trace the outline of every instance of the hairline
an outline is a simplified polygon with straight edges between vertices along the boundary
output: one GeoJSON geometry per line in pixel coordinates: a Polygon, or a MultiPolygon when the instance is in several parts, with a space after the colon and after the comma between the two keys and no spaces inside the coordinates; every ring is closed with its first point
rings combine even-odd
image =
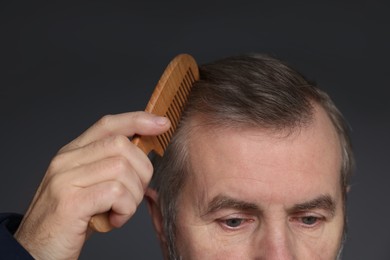
{"type": "MultiPolygon", "coordinates": [[[[310,109],[310,114],[307,119],[294,124],[282,127],[270,124],[266,125],[259,123],[258,124],[241,122],[234,122],[234,120],[223,118],[217,121],[213,120],[213,116],[199,112],[193,113],[185,118],[178,129],[173,140],[174,145],[179,145],[182,152],[179,160],[183,162],[186,170],[182,173],[181,184],[177,189],[175,195],[169,202],[164,201],[159,193],[159,200],[160,208],[163,213],[164,227],[167,236],[171,243],[171,247],[176,246],[175,241],[177,232],[176,227],[176,220],[180,198],[184,189],[189,182],[189,178],[194,177],[189,152],[189,147],[196,129],[202,127],[211,130],[226,129],[225,126],[234,129],[254,129],[273,130],[282,133],[287,133],[280,138],[285,138],[290,134],[312,124],[315,119],[314,114],[315,106],[319,106],[323,109],[330,120],[333,128],[336,132],[338,141],[340,148],[342,157],[339,171],[340,185],[342,197],[344,220],[344,237],[346,234],[347,223],[346,218],[346,191],[347,187],[345,183],[346,174],[343,172],[345,165],[346,147],[345,141],[343,137],[343,133],[339,132],[339,127],[332,116],[332,111],[321,102],[310,97],[307,97],[311,104],[310,109]]],[[[177,251],[176,248],[170,248],[170,254],[176,255],[177,251]]]]}

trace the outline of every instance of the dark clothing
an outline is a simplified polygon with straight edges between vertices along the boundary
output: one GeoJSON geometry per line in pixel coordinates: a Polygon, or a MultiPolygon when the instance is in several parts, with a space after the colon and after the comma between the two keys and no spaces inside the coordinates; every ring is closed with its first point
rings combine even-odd
{"type": "Polygon", "coordinates": [[[0,213],[0,260],[16,259],[23,260],[29,260],[34,259],[18,242],[13,236],[17,229],[22,219],[21,215],[9,213],[0,213]]]}

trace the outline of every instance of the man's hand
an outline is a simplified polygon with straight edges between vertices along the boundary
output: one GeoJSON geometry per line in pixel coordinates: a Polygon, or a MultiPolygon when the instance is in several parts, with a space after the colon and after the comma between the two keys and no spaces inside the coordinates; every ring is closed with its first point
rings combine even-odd
{"type": "Polygon", "coordinates": [[[153,172],[153,167],[147,156],[127,139],[135,134],[146,135],[158,135],[168,130],[170,125],[169,120],[143,112],[135,112],[104,117],[95,124],[79,137],[61,149],[53,159],[19,228],[15,234],[16,238],[30,253],[35,259],[77,259],[89,232],[88,224],[92,216],[104,212],[110,211],[109,220],[114,227],[119,227],[126,223],[135,212],[142,199],[153,172]]]}

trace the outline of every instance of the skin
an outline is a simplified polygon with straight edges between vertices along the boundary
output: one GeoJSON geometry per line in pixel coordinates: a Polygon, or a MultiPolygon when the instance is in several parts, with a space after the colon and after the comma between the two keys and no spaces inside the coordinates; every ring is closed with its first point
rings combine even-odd
{"type": "MultiPolygon", "coordinates": [[[[193,173],[178,200],[177,245],[178,253],[185,259],[335,259],[341,243],[344,216],[339,178],[341,153],[336,133],[324,112],[317,107],[313,123],[289,134],[258,129],[214,129],[198,127],[189,141],[190,159],[193,173]]],[[[15,236],[22,246],[26,248],[35,259],[77,259],[87,238],[91,234],[88,224],[92,216],[109,211],[109,220],[112,226],[120,227],[132,217],[145,193],[154,225],[163,247],[164,257],[168,259],[165,237],[161,224],[162,218],[157,202],[159,197],[154,190],[146,188],[152,175],[153,168],[146,155],[127,139],[135,134],[148,135],[157,135],[167,131],[170,125],[168,120],[141,112],[105,116],[79,137],[61,149],[51,162],[39,188],[15,236]]]]}
{"type": "Polygon", "coordinates": [[[109,211],[109,222],[114,227],[121,227],[135,212],[137,207],[142,200],[153,171],[153,167],[147,156],[127,138],[135,134],[148,135],[157,135],[167,131],[170,125],[169,120],[143,112],[134,112],[108,116],[105,116],[79,137],[61,149],[51,162],[39,188],[15,236],[21,245],[36,259],[77,259],[85,242],[91,231],[88,224],[92,216],[109,211]]]}
{"type": "MultiPolygon", "coordinates": [[[[190,141],[189,150],[192,173],[179,197],[177,219],[177,252],[184,259],[336,259],[341,246],[344,223],[343,203],[340,182],[341,150],[337,134],[328,117],[321,108],[316,106],[313,123],[288,133],[281,131],[277,132],[264,129],[221,129],[198,127],[190,141]]],[[[161,230],[161,217],[156,210],[151,210],[157,230],[161,230]]],[[[164,236],[159,232],[164,246],[164,236]]]]}

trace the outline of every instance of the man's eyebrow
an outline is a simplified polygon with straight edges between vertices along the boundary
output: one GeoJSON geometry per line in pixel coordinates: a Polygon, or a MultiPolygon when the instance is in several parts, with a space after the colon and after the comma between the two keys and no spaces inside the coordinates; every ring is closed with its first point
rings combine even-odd
{"type": "Polygon", "coordinates": [[[222,195],[218,195],[212,199],[207,205],[205,210],[203,212],[202,216],[206,216],[207,215],[215,212],[221,209],[233,209],[247,211],[260,211],[260,209],[256,204],[247,202],[240,200],[235,199],[228,196],[222,195]]]}
{"type": "Polygon", "coordinates": [[[328,211],[333,216],[334,216],[336,208],[336,204],[335,202],[330,195],[322,195],[310,201],[309,201],[297,204],[295,204],[290,210],[289,208],[289,212],[293,213],[297,212],[310,210],[317,209],[322,209],[328,211]]]}

